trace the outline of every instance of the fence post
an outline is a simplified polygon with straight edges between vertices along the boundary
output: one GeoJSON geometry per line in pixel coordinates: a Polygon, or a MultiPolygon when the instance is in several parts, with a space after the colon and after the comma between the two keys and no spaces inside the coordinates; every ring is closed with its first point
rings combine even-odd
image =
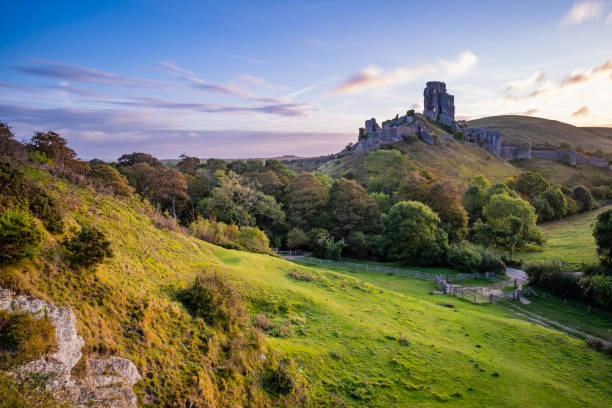
{"type": "Polygon", "coordinates": [[[587,307],[587,313],[590,313],[591,306],[589,304],[587,307]]]}
{"type": "Polygon", "coordinates": [[[476,304],[477,303],[476,298],[476,294],[474,294],[474,304],[476,304]]]}
{"type": "Polygon", "coordinates": [[[493,303],[493,295],[491,294],[490,293],[489,298],[490,303],[493,303]]]}

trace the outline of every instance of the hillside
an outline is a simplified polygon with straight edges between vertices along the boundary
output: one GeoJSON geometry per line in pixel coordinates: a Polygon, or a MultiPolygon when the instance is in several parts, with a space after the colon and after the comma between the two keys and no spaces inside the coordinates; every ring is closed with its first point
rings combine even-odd
{"type": "MultiPolygon", "coordinates": [[[[417,141],[412,143],[406,142],[401,142],[388,146],[403,152],[419,168],[428,170],[442,178],[446,178],[452,181],[462,190],[467,186],[467,181],[475,175],[481,173],[493,182],[501,182],[507,178],[520,173],[517,169],[507,162],[490,154],[485,150],[476,146],[438,138],[437,144],[433,146],[417,141]]],[[[352,169],[357,179],[361,182],[365,177],[365,171],[363,167],[363,160],[367,154],[363,152],[344,152],[320,166],[318,170],[333,177],[340,177],[344,172],[352,169]]]]}
{"type": "Polygon", "coordinates": [[[584,342],[518,319],[497,305],[479,305],[429,295],[434,283],[380,275],[368,283],[346,274],[296,265],[278,258],[224,249],[190,237],[163,221],[137,199],[123,201],[75,185],[33,168],[27,173],[65,204],[64,215],[69,226],[88,222],[107,232],[115,256],[89,274],[71,269],[65,264],[59,244],[63,237],[46,233],[44,244],[34,259],[0,270],[0,284],[59,304],[73,307],[88,355],[114,354],[131,358],[144,378],[135,388],[144,406],[183,406],[183,401],[198,399],[200,406],[297,406],[303,382],[308,406],[394,406],[401,405],[438,406],[442,405],[518,407],[530,405],[557,407],[572,406],[603,407],[611,405],[612,359],[585,346],[584,342]],[[236,285],[247,304],[249,316],[264,314],[283,331],[269,331],[262,346],[244,332],[229,337],[198,318],[193,318],[176,295],[190,284],[198,273],[215,269],[236,285]],[[265,391],[271,363],[288,356],[296,365],[293,391],[287,398],[265,391]],[[439,303],[451,300],[452,308],[439,303]]]}
{"type": "Polygon", "coordinates": [[[526,261],[558,259],[567,262],[573,262],[596,263],[598,259],[596,251],[596,244],[592,234],[594,225],[597,221],[597,216],[601,213],[612,208],[609,204],[595,210],[567,217],[561,220],[548,222],[540,224],[543,234],[547,241],[543,251],[541,252],[522,253],[517,256],[526,261]]]}
{"type": "Polygon", "coordinates": [[[586,165],[579,165],[573,166],[555,161],[536,158],[528,159],[514,160],[510,162],[515,167],[523,171],[537,171],[547,178],[558,184],[571,187],[582,184],[590,188],[596,186],[609,184],[612,177],[612,170],[605,168],[599,168],[586,165]]]}
{"type": "Polygon", "coordinates": [[[581,128],[562,122],[529,116],[509,115],[487,117],[474,120],[468,122],[469,126],[501,131],[503,142],[510,144],[530,143],[534,145],[543,145],[547,143],[551,145],[558,146],[563,143],[567,143],[573,148],[580,146],[586,151],[592,151],[601,150],[607,153],[612,152],[612,128],[581,128]]]}

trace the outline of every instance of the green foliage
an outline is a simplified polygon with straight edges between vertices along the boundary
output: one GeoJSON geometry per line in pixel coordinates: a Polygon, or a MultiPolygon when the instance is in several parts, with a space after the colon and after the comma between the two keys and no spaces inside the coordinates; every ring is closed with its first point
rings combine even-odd
{"type": "Polygon", "coordinates": [[[597,204],[591,193],[589,189],[583,186],[576,186],[572,192],[572,197],[579,205],[579,212],[588,211],[597,208],[597,204]]]}
{"type": "Polygon", "coordinates": [[[234,224],[226,224],[213,218],[209,219],[199,217],[189,225],[188,229],[190,234],[199,239],[218,245],[233,249],[237,249],[250,252],[268,254],[272,252],[269,246],[269,240],[265,233],[256,227],[242,226],[240,227],[234,224]]]}
{"type": "Polygon", "coordinates": [[[308,237],[304,231],[298,228],[292,228],[287,235],[287,246],[289,249],[293,249],[305,247],[308,243],[308,237]]]}
{"type": "Polygon", "coordinates": [[[490,186],[490,183],[484,175],[478,174],[471,179],[468,184],[469,185],[468,189],[464,192],[462,203],[468,214],[470,222],[473,223],[482,218],[482,210],[488,201],[488,197],[486,193],[490,186]]]}
{"type": "Polygon", "coordinates": [[[35,187],[29,189],[29,209],[35,216],[41,220],[48,231],[55,234],[63,233],[64,227],[63,218],[56,200],[43,190],[35,187]]]}
{"type": "Polygon", "coordinates": [[[234,287],[227,279],[224,275],[217,271],[206,271],[199,274],[190,287],[179,294],[180,299],[194,316],[202,318],[206,323],[214,327],[220,328],[226,331],[231,331],[246,323],[246,311],[242,300],[239,294],[234,287]]]}
{"type": "Polygon", "coordinates": [[[359,141],[364,140],[368,138],[369,138],[369,134],[367,132],[366,133],[364,128],[359,128],[359,134],[358,139],[359,141]]]}
{"type": "Polygon", "coordinates": [[[594,275],[592,276],[586,276],[580,279],[578,284],[583,293],[584,297],[604,308],[612,308],[612,276],[594,275]]]}
{"type": "Polygon", "coordinates": [[[600,258],[602,264],[609,268],[612,268],[612,210],[607,210],[597,216],[597,221],[593,233],[597,246],[597,252],[600,258]]]}
{"type": "Polygon", "coordinates": [[[66,139],[61,137],[58,133],[50,131],[51,132],[35,132],[30,141],[29,147],[34,151],[43,154],[36,157],[41,160],[48,159],[57,165],[70,166],[76,159],[76,155],[75,151],[68,147],[66,139]]]}
{"type": "Polygon", "coordinates": [[[335,237],[341,238],[345,238],[353,231],[361,231],[365,233],[374,233],[377,231],[379,222],[379,211],[376,203],[368,194],[364,188],[352,180],[341,180],[333,184],[329,192],[329,200],[328,209],[330,230],[335,237]]]}
{"type": "Polygon", "coordinates": [[[480,246],[467,243],[468,242],[464,241],[456,244],[451,244],[448,249],[446,254],[449,267],[463,272],[474,273],[494,272],[504,274],[505,272],[505,263],[492,251],[480,246]]]}
{"type": "Polygon", "coordinates": [[[104,163],[100,163],[95,165],[91,165],[88,176],[102,187],[109,189],[112,192],[120,196],[129,196],[134,192],[134,188],[130,186],[126,177],[114,168],[104,163]]]}
{"type": "Polygon", "coordinates": [[[415,115],[415,110],[413,109],[411,109],[407,111],[406,115],[412,117],[416,116],[415,115]]]}
{"type": "Polygon", "coordinates": [[[264,377],[263,382],[264,389],[269,393],[275,395],[287,395],[293,391],[297,384],[297,378],[294,365],[291,360],[283,359],[276,367],[268,369],[268,370],[264,377]]]}
{"type": "Polygon", "coordinates": [[[30,313],[9,313],[5,311],[0,311],[0,368],[5,369],[9,369],[13,367],[36,359],[43,356],[52,351],[56,348],[56,342],[55,329],[47,315],[37,318],[33,317],[30,313]]]}
{"type": "Polygon", "coordinates": [[[375,201],[377,205],[380,212],[381,213],[386,213],[391,207],[392,203],[392,199],[390,195],[380,192],[372,192],[374,193],[369,193],[370,198],[375,201]]]}
{"type": "Polygon", "coordinates": [[[368,175],[367,188],[368,192],[382,192],[390,195],[398,189],[400,183],[414,167],[410,162],[407,157],[397,150],[375,150],[367,155],[364,161],[364,166],[368,175]]]}
{"type": "Polygon", "coordinates": [[[422,265],[432,265],[439,264],[446,250],[448,240],[447,235],[439,225],[441,219],[427,206],[417,201],[403,201],[394,205],[387,214],[383,214],[381,218],[382,229],[381,238],[381,248],[389,260],[403,260],[410,263],[422,265]]]}
{"type": "Polygon", "coordinates": [[[464,133],[463,131],[456,131],[458,132],[453,132],[453,138],[456,140],[460,141],[464,141],[465,140],[464,133]]]}
{"type": "Polygon", "coordinates": [[[94,226],[82,226],[81,230],[69,240],[64,241],[64,248],[68,251],[71,262],[76,265],[86,267],[92,267],[102,262],[107,258],[112,257],[113,253],[111,247],[111,243],[107,238],[105,233],[94,226]]]}
{"type": "Polygon", "coordinates": [[[559,187],[549,187],[535,198],[532,205],[535,207],[538,217],[538,221],[548,221],[558,219],[560,219],[566,215],[569,209],[566,197],[559,187]]]}
{"type": "Polygon", "coordinates": [[[580,278],[573,273],[563,272],[561,263],[557,261],[542,261],[533,263],[526,264],[525,271],[529,277],[529,283],[533,285],[547,290],[557,295],[567,297],[581,299],[581,291],[578,283],[580,278]]]}
{"type": "Polygon", "coordinates": [[[542,193],[551,186],[551,182],[538,172],[526,171],[517,176],[507,180],[506,184],[513,190],[526,197],[534,197],[542,193]]]}
{"type": "Polygon", "coordinates": [[[43,234],[40,228],[29,213],[18,209],[6,209],[0,216],[0,259],[5,262],[11,263],[32,255],[42,240],[43,234]]]}
{"type": "Polygon", "coordinates": [[[0,408],[30,408],[34,407],[41,408],[66,408],[67,405],[59,402],[54,396],[52,392],[46,390],[42,387],[43,383],[43,376],[37,373],[30,374],[27,383],[20,382],[5,373],[0,372],[0,408]]]}
{"type": "Polygon", "coordinates": [[[308,173],[302,173],[287,184],[285,191],[285,201],[287,218],[291,226],[300,228],[305,231],[324,225],[326,220],[326,215],[325,210],[328,200],[328,191],[315,175],[308,173]]]}

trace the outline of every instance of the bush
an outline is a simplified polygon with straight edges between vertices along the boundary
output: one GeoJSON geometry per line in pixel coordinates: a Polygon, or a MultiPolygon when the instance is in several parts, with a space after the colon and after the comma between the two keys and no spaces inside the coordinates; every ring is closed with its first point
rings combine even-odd
{"type": "Polygon", "coordinates": [[[70,259],[73,264],[85,267],[90,267],[98,264],[102,262],[107,258],[112,256],[111,244],[103,232],[92,226],[83,226],[77,235],[63,243],[69,254],[70,259]]]}
{"type": "Polygon", "coordinates": [[[304,232],[304,231],[298,228],[293,228],[288,232],[287,239],[287,247],[290,249],[302,248],[308,244],[308,236],[304,232]]]}
{"type": "Polygon", "coordinates": [[[586,187],[582,186],[576,186],[572,192],[572,197],[578,204],[579,208],[579,212],[588,211],[592,209],[597,208],[597,204],[590,192],[586,187]]]}
{"type": "Polygon", "coordinates": [[[582,290],[579,285],[579,276],[574,273],[563,272],[561,263],[557,261],[541,261],[527,264],[525,271],[528,275],[530,284],[549,291],[560,296],[578,299],[583,299],[582,290]]]}
{"type": "Polygon", "coordinates": [[[463,244],[451,244],[447,252],[447,262],[451,268],[464,272],[472,273],[480,270],[480,267],[482,262],[482,258],[479,253],[473,250],[469,245],[463,244]]]}
{"type": "Polygon", "coordinates": [[[19,313],[11,314],[5,311],[0,311],[0,368],[5,369],[31,361],[43,356],[52,351],[56,348],[56,342],[55,329],[47,315],[39,319],[34,317],[29,313],[19,313]]]}
{"type": "Polygon", "coordinates": [[[29,194],[29,207],[32,213],[41,220],[48,231],[54,234],[61,234],[64,230],[64,223],[56,201],[44,191],[34,188],[29,194]]]}
{"type": "Polygon", "coordinates": [[[0,215],[0,259],[5,262],[15,262],[32,254],[38,246],[42,240],[43,235],[41,230],[31,215],[27,212],[15,209],[9,209],[0,215]]]}
{"type": "Polygon", "coordinates": [[[607,200],[612,199],[612,187],[607,185],[601,185],[592,189],[592,194],[596,199],[601,200],[607,200]]]}
{"type": "Polygon", "coordinates": [[[602,307],[607,308],[612,308],[612,276],[593,275],[595,276],[590,276],[581,278],[578,284],[582,291],[584,297],[602,307]]]}
{"type": "Polygon", "coordinates": [[[263,231],[255,227],[246,227],[248,226],[239,227],[233,223],[229,225],[214,219],[204,219],[198,216],[198,219],[189,225],[188,230],[191,235],[197,238],[229,249],[233,249],[258,253],[270,254],[272,252],[269,246],[269,240],[263,231]]]}
{"type": "Polygon", "coordinates": [[[612,210],[607,210],[598,215],[597,221],[593,233],[597,246],[597,252],[600,258],[601,264],[609,268],[612,268],[612,210]]]}
{"type": "Polygon", "coordinates": [[[202,318],[209,325],[229,331],[245,322],[246,312],[241,297],[232,284],[219,271],[200,273],[196,278],[191,287],[179,294],[180,299],[194,316],[202,318]]]}
{"type": "Polygon", "coordinates": [[[464,132],[460,131],[458,131],[453,133],[453,138],[456,140],[460,141],[464,141],[465,140],[464,136],[464,132]]]}
{"type": "Polygon", "coordinates": [[[268,369],[263,382],[264,389],[269,393],[275,395],[281,394],[286,395],[292,392],[297,385],[297,381],[294,366],[290,360],[284,359],[276,367],[268,369]]]}

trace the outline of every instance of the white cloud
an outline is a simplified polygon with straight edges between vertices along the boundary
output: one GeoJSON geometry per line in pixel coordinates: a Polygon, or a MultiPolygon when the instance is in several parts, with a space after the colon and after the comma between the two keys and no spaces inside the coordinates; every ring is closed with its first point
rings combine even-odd
{"type": "Polygon", "coordinates": [[[542,82],[544,79],[544,75],[541,71],[537,71],[532,74],[526,78],[510,81],[505,84],[505,88],[506,94],[514,90],[524,90],[532,88],[535,85],[542,82]]]}
{"type": "Polygon", "coordinates": [[[573,6],[560,23],[566,25],[579,24],[586,21],[599,19],[602,15],[604,11],[604,3],[599,1],[582,1],[573,4],[573,6]]]}
{"type": "Polygon", "coordinates": [[[447,61],[443,59],[440,59],[438,64],[441,71],[445,74],[450,77],[458,77],[463,75],[470,71],[477,63],[478,59],[475,54],[469,51],[463,51],[459,56],[457,60],[453,61],[447,61]]]}
{"type": "Polygon", "coordinates": [[[478,59],[475,54],[469,51],[465,51],[460,54],[456,60],[450,61],[439,59],[436,64],[425,64],[413,67],[399,67],[386,73],[381,67],[373,65],[365,67],[361,72],[345,80],[331,91],[335,93],[356,93],[368,89],[398,85],[411,82],[423,76],[438,73],[450,77],[457,77],[463,75],[472,69],[477,63],[478,59]]]}
{"type": "Polygon", "coordinates": [[[611,11],[606,20],[606,23],[611,24],[612,24],[612,13],[611,11]]]}

